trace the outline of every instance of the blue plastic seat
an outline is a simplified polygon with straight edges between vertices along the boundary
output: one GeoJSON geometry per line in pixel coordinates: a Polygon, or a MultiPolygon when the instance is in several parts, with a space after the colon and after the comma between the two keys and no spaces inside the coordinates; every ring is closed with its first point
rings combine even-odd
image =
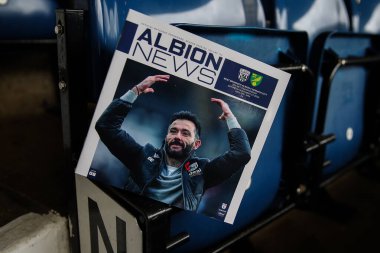
{"type": "Polygon", "coordinates": [[[318,134],[325,134],[332,133],[336,136],[336,140],[328,145],[325,150],[324,158],[328,162],[322,172],[322,179],[328,177],[342,169],[357,158],[361,154],[363,142],[366,134],[366,114],[368,111],[367,105],[374,99],[376,95],[369,92],[373,84],[370,78],[370,65],[379,61],[378,37],[374,35],[364,34],[338,33],[326,33],[325,36],[321,36],[316,42],[314,50],[311,55],[310,60],[317,63],[313,69],[317,79],[319,90],[318,102],[316,103],[318,112],[314,114],[313,125],[313,131],[318,134]]]}
{"type": "MultiPolygon", "coordinates": [[[[175,235],[181,232],[186,232],[190,234],[190,241],[183,245],[173,250],[173,252],[195,252],[216,245],[219,241],[224,240],[240,232],[245,228],[253,225],[271,211],[282,209],[278,205],[283,200],[276,201],[279,192],[282,179],[282,173],[285,166],[284,157],[285,148],[293,145],[302,144],[307,123],[303,124],[306,119],[300,112],[303,108],[301,100],[305,99],[305,96],[296,96],[309,88],[298,82],[296,73],[290,83],[279,109],[251,180],[251,187],[246,191],[233,226],[217,220],[211,219],[203,215],[182,211],[175,214],[171,217],[171,233],[175,235]]],[[[292,56],[301,61],[306,60],[307,42],[307,34],[302,32],[290,32],[253,28],[234,28],[191,26],[179,26],[191,32],[257,59],[275,66],[284,64],[281,59],[283,55],[293,51],[292,56]]],[[[227,194],[228,189],[220,187],[219,194],[227,194]]]]}
{"type": "MultiPolygon", "coordinates": [[[[275,4],[276,12],[276,23],[278,28],[294,30],[305,30],[309,36],[309,53],[307,62],[315,76],[315,98],[310,133],[315,138],[323,141],[337,139],[332,143],[320,148],[322,153],[313,154],[313,158],[307,158],[308,164],[306,165],[311,171],[305,173],[312,173],[314,180],[313,184],[318,184],[322,178],[327,178],[355,159],[359,153],[363,141],[364,129],[364,115],[366,100],[366,80],[368,73],[365,67],[361,64],[345,66],[336,70],[328,68],[328,63],[334,64],[335,58],[364,57],[367,49],[374,47],[371,38],[345,34],[351,30],[350,19],[353,8],[343,0],[323,0],[295,1],[277,0],[275,4]],[[331,77],[331,84],[328,83],[331,77]],[[320,155],[320,159],[315,159],[320,155]]],[[[362,5],[363,0],[357,7],[362,5]]]]}

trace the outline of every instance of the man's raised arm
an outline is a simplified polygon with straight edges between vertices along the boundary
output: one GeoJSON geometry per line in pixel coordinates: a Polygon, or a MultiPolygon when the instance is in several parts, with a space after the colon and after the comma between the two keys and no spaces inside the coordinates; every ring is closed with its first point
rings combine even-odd
{"type": "Polygon", "coordinates": [[[131,90],[128,91],[122,96],[119,98],[121,99],[128,102],[133,103],[134,101],[139,95],[147,93],[152,93],[155,91],[152,87],[153,84],[157,82],[165,82],[165,83],[169,80],[170,76],[171,75],[155,75],[153,76],[149,76],[142,81],[138,84],[134,86],[131,90]]]}
{"type": "Polygon", "coordinates": [[[101,140],[111,152],[111,153],[125,164],[131,161],[125,158],[136,157],[142,146],[136,142],[131,136],[121,129],[121,126],[125,118],[132,107],[133,103],[139,95],[154,92],[152,85],[157,82],[168,82],[170,75],[155,75],[153,76],[149,76],[129,90],[123,95],[119,99],[115,99],[106,109],[96,123],[95,128],[98,133],[101,140]]]}
{"type": "Polygon", "coordinates": [[[211,97],[211,102],[218,104],[222,110],[222,114],[219,117],[220,120],[225,120],[229,129],[237,128],[241,128],[236,118],[230,109],[227,103],[225,103],[222,99],[212,98],[211,97]]]}
{"type": "Polygon", "coordinates": [[[206,183],[205,187],[208,188],[220,183],[230,177],[234,173],[245,166],[249,162],[250,158],[250,146],[248,138],[245,131],[241,127],[236,118],[230,109],[227,103],[220,99],[215,98],[211,98],[211,102],[216,104],[222,109],[222,113],[219,117],[220,120],[225,120],[229,129],[228,136],[229,143],[230,147],[228,151],[218,157],[214,159],[210,162],[204,175],[206,183]]]}

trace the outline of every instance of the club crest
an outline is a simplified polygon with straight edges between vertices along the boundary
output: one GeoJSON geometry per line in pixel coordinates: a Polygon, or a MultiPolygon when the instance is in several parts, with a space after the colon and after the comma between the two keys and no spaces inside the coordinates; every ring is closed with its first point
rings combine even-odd
{"type": "Polygon", "coordinates": [[[251,77],[250,78],[250,82],[252,86],[256,87],[260,85],[263,79],[263,76],[261,75],[255,74],[257,73],[252,73],[251,77]]]}
{"type": "Polygon", "coordinates": [[[248,80],[250,73],[251,72],[245,69],[241,68],[240,67],[238,78],[241,82],[244,82],[248,80]]]}

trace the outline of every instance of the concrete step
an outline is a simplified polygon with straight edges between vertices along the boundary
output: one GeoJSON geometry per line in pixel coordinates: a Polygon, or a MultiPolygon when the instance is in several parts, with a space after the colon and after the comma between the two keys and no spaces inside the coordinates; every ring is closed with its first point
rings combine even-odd
{"type": "Polygon", "coordinates": [[[5,253],[50,253],[54,252],[59,253],[70,253],[68,223],[67,218],[61,216],[53,211],[46,214],[28,213],[21,216],[1,227],[0,228],[0,252],[5,253]]]}

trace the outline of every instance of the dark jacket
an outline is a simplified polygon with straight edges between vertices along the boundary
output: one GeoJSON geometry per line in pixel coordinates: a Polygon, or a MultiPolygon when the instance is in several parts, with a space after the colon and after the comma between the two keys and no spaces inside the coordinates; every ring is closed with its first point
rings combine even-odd
{"type": "MultiPolygon", "coordinates": [[[[133,179],[139,188],[140,194],[143,195],[146,188],[161,172],[165,165],[165,154],[164,148],[155,148],[150,143],[143,146],[139,144],[125,131],[120,128],[125,118],[133,105],[120,99],[115,99],[108,107],[97,122],[95,127],[101,139],[113,155],[119,159],[130,171],[133,179]]],[[[244,166],[250,159],[250,147],[247,136],[244,130],[239,128],[233,128],[228,132],[228,136],[230,145],[230,150],[218,157],[212,160],[197,157],[193,154],[184,162],[181,168],[182,174],[183,196],[182,203],[172,203],[176,205],[188,210],[196,210],[203,194],[206,189],[220,183],[228,178],[235,172],[244,166]]]]}

